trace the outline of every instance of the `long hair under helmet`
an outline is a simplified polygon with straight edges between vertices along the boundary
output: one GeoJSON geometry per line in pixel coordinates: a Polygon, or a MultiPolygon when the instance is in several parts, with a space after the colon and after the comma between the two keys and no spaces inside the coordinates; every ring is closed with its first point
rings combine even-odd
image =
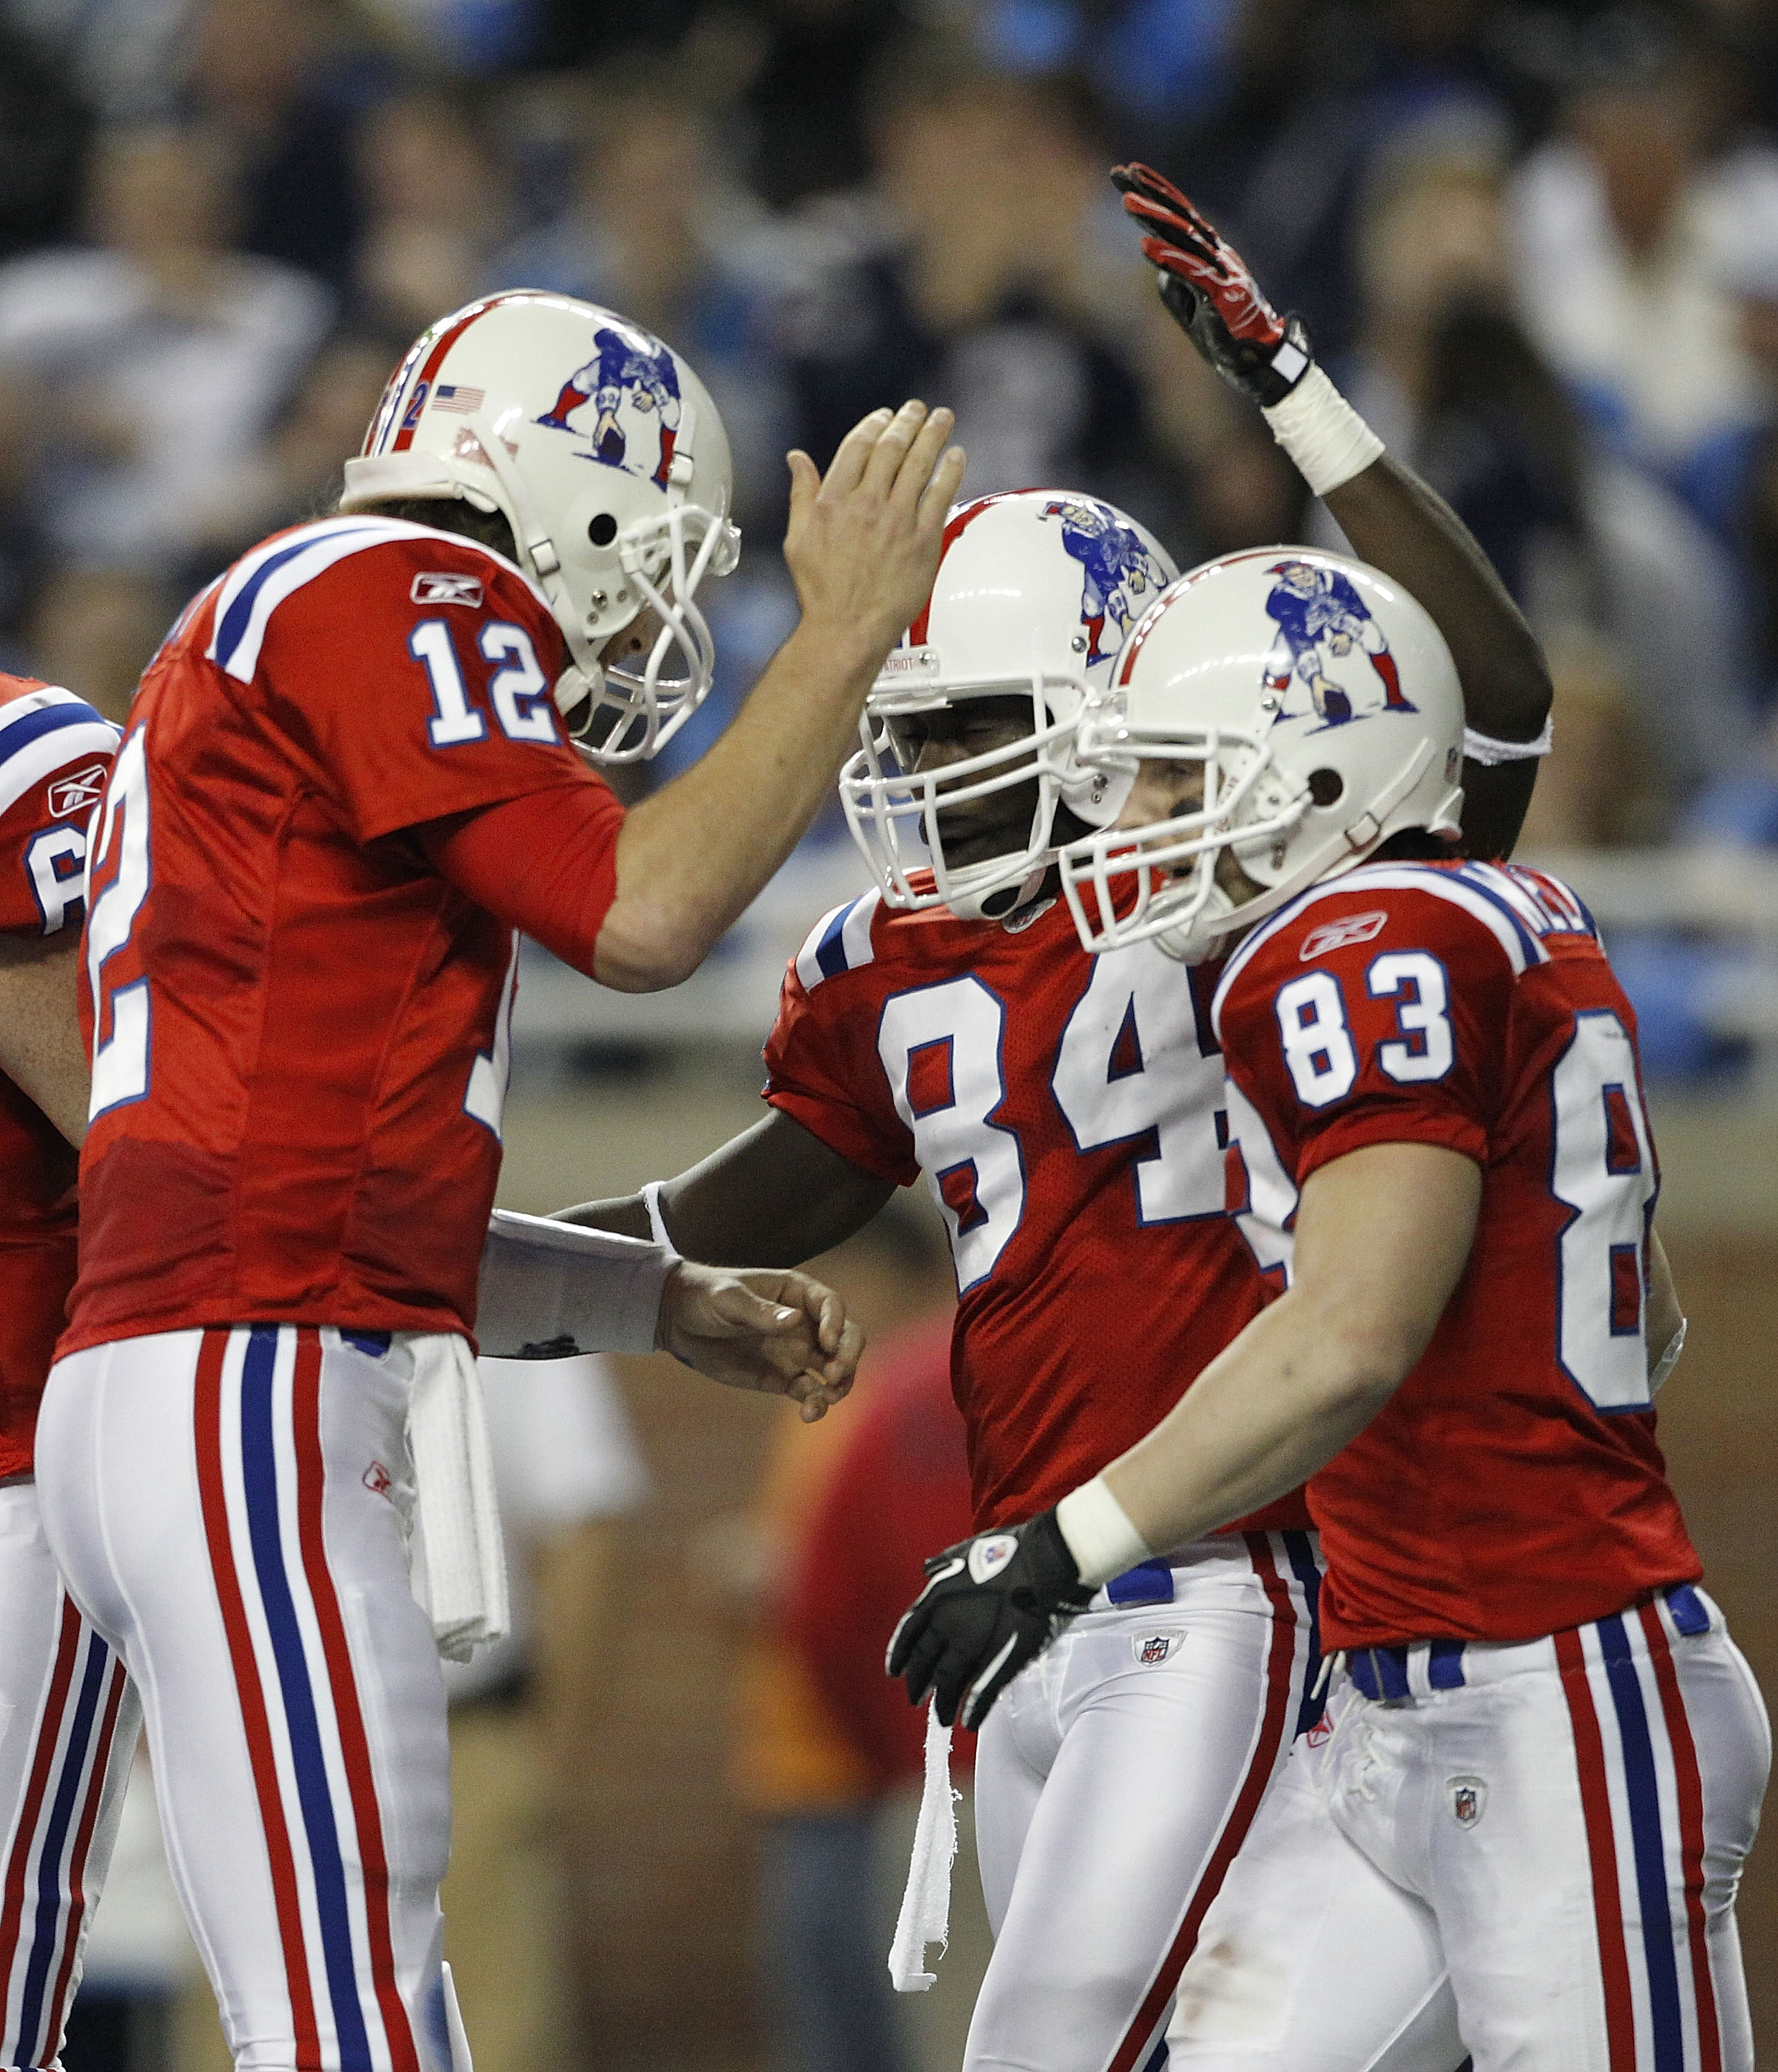
{"type": "Polygon", "coordinates": [[[1274,911],[1307,886],[1353,867],[1400,830],[1453,831],[1459,826],[1464,714],[1460,684],[1447,647],[1427,611],[1398,584],[1357,561],[1293,547],[1273,547],[1228,557],[1193,569],[1167,590],[1131,635],[1113,683],[1089,701],[1077,733],[1081,765],[1132,779],[1139,764],[1156,760],[1181,765],[1181,807],[1168,817],[1139,826],[1103,828],[1061,849],[1058,858],[1066,893],[1085,945],[1100,952],[1151,939],[1187,962],[1205,957],[1222,938],[1274,911]],[[1237,898],[1218,882],[1217,863],[1230,851],[1258,890],[1237,898]]]}
{"type": "Polygon", "coordinates": [[[727,574],[738,557],[739,533],[729,520],[731,467],[727,438],[712,398],[686,361],[652,335],[610,310],[564,295],[519,290],[477,301],[439,320],[413,344],[388,383],[359,457],[346,462],[343,509],[396,498],[459,498],[507,518],[520,566],[543,590],[572,658],[555,687],[555,702],[587,754],[610,763],[645,760],[670,739],[708,693],[714,645],[695,596],[704,575],[727,574]],[[611,638],[651,607],[661,628],[640,668],[604,667],[599,656],[611,638]]]}
{"type": "Polygon", "coordinates": [[[851,828],[889,904],[905,909],[946,906],[963,919],[1003,918],[1033,897],[1053,857],[1057,810],[1065,806],[1081,824],[1095,828],[1115,818],[1128,790],[1127,775],[1084,769],[1074,758],[1074,724],[1095,686],[1107,685],[1128,631],[1176,573],[1165,551],[1148,531],[1111,505],[1075,491],[1033,490],[985,495],[952,508],[931,598],[879,673],[860,723],[863,745],[842,769],[839,791],[851,828]],[[917,750],[903,754],[898,723],[980,697],[1028,700],[1030,730],[1003,747],[916,773],[917,750]],[[954,868],[946,853],[945,815],[990,796],[1025,784],[1034,787],[1030,824],[1004,853],[954,868]]]}

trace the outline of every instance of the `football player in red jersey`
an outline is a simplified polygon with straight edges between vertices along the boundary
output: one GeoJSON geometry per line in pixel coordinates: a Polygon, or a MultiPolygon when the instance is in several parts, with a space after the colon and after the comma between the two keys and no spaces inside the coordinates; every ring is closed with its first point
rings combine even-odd
{"type": "Polygon", "coordinates": [[[1115,685],[1081,724],[1082,760],[1132,779],[1120,824],[1066,849],[1061,866],[1083,939],[1112,959],[1151,942],[1187,960],[1226,954],[1211,1014],[1225,1053],[1238,1220],[1288,1289],[1212,1363],[1156,1431],[1032,1520],[936,1556],[891,1659],[911,1688],[978,1718],[1072,1610],[1109,1577],[1307,1482],[1324,1555],[1321,1635],[1334,1659],[1326,1745],[1294,1753],[1205,1920],[1168,2039],[1174,2063],[1217,2072],[1356,2072],[1473,2059],[1477,2072],[1751,2072],[1752,2045],[1732,1906],[1769,1766],[1770,1733],[1756,1686],[1709,1598],[1655,1443],[1652,1396],[1678,1354],[1684,1325],[1651,1232],[1659,1174],[1641,1091],[1632,1013],[1573,893],[1538,872],[1448,860],[1460,808],[1461,693],[1430,619],[1373,569],[1311,554],[1387,631],[1406,699],[1357,705],[1361,665],[1340,683],[1355,709],[1337,724],[1308,689],[1281,693],[1260,660],[1275,570],[1254,555],[1209,565],[1173,586],[1131,637],[1115,685]]]}
{"type": "MultiPolygon", "coordinates": [[[[519,929],[609,985],[647,990],[689,972],[784,857],[823,796],[885,652],[933,578],[945,510],[963,467],[944,412],[876,413],[846,440],[824,479],[796,454],[787,551],[804,615],[737,721],[696,767],[626,815],[565,734],[564,717],[607,760],[650,754],[704,695],[713,658],[696,591],[734,558],[723,427],[692,369],[623,319],[562,297],[518,293],[470,305],[423,335],[393,376],[338,513],[262,542],[192,602],[145,673],[96,826],[84,966],[93,1044],[90,1122],[82,1156],[80,1272],[39,1424],[39,1486],[47,1534],[71,1589],[141,1689],[173,1868],[240,2065],[266,2072],[467,2068],[439,1947],[449,1803],[445,1706],[436,1650],[498,1625],[503,1597],[468,1339],[499,1157],[519,929]],[[619,333],[635,368],[585,413],[562,407],[564,384],[602,337],[619,333]],[[417,1518],[428,1607],[409,1589],[408,1539],[417,1518]],[[680,403],[668,446],[651,386],[669,381],[680,403]]],[[[830,1292],[782,1270],[720,1279],[634,1246],[654,1293],[630,1323],[689,1362],[821,1408],[846,1386],[858,1346],[830,1292]]]]}
{"type": "MultiPolygon", "coordinates": [[[[570,1211],[609,1227],[663,1235],[694,1258],[735,1260],[769,1233],[772,1259],[795,1262],[838,1242],[923,1169],[949,1225],[959,1290],[953,1381],[968,1429],[979,1530],[1027,1517],[1132,1441],[1259,1312],[1268,1292],[1224,1206],[1222,1063],[1208,1013],[1215,978],[1141,943],[1124,956],[1090,958],[1057,894],[1056,842],[1115,819],[1129,774],[1082,765],[1073,750],[1082,706],[1109,686],[1138,615],[1173,573],[1161,549],[1131,520],[1090,496],[1036,491],[978,500],[951,513],[938,584],[873,692],[864,746],[842,775],[841,794],[880,887],[819,923],[791,965],[767,1050],[769,1117],[699,1166],[634,1198],[570,1211]]],[[[1128,1567],[987,1721],[976,1764],[978,1852],[996,1945],[972,2026],[967,2063],[1069,2072],[1137,2072],[1153,2055],[1204,1913],[1295,1729],[1311,1719],[1317,1566],[1301,1498],[1289,1498],[1128,1567]]],[[[1527,801],[1549,692],[1537,647],[1472,540],[1415,475],[1388,457],[1300,349],[1287,376],[1275,372],[1283,324],[1268,357],[1249,369],[1227,335],[1213,356],[1254,399],[1353,541],[1431,606],[1458,660],[1481,770],[1466,828],[1479,853],[1509,848],[1527,801]]],[[[1414,667],[1333,593],[1298,616],[1320,668],[1352,676],[1350,710],[1414,695],[1414,667]]]]}
{"type": "Polygon", "coordinates": [[[68,1597],[44,1538],[33,1478],[36,1413],[76,1272],[76,1149],[86,1128],[87,1070],[78,1018],[76,981],[87,831],[117,744],[117,730],[67,689],[0,675],[0,2065],[46,2067],[57,2062],[87,1925],[103,1882],[141,1716],[134,1691],[112,1649],[68,1597]]]}

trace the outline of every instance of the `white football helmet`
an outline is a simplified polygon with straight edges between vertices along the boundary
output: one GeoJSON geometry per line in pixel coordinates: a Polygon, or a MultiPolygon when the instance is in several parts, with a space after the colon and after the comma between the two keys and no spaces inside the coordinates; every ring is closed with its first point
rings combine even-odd
{"type": "Polygon", "coordinates": [[[458,497],[507,517],[521,567],[544,590],[573,659],[554,689],[563,715],[587,705],[574,730],[587,753],[606,763],[634,763],[653,755],[690,717],[711,688],[714,643],[694,598],[704,575],[727,574],[738,558],[739,533],[729,520],[732,472],[727,438],[712,398],[688,364],[656,337],[610,310],[562,295],[523,290],[488,297],[443,318],[416,342],[390,380],[359,457],[346,462],[343,509],[391,498],[458,497]],[[661,628],[641,669],[602,667],[601,649],[647,607],[658,615],[661,628]]]}
{"type": "Polygon", "coordinates": [[[1172,762],[1201,771],[1201,787],[1181,772],[1187,808],[1139,826],[1102,828],[1060,850],[1062,882],[1084,944],[1100,952],[1151,939],[1189,963],[1209,955],[1218,939],[1274,911],[1307,886],[1353,867],[1400,830],[1455,831],[1459,825],[1464,709],[1450,652],[1427,612],[1398,584],[1357,561],[1289,546],[1247,552],[1203,565],[1178,580],[1132,632],[1114,684],[1090,699],[1078,728],[1077,754],[1084,767],[1133,777],[1140,763],[1172,762]],[[1218,861],[1229,851],[1258,890],[1240,897],[1217,882],[1218,861]]]}
{"type": "Polygon", "coordinates": [[[1053,825],[1059,804],[1093,828],[1114,819],[1128,790],[1128,773],[1086,769],[1074,759],[1075,724],[1094,685],[1107,684],[1127,634],[1176,573],[1164,548],[1144,528],[1110,505],[1077,492],[1034,490],[988,495],[954,508],[947,521],[940,565],[929,603],[886,660],[860,722],[863,746],[842,769],[839,791],[851,828],[889,904],[911,910],[944,905],[964,919],[1000,918],[1032,898],[1053,857],[1053,825]],[[1008,746],[918,774],[897,753],[897,722],[971,699],[1011,696],[1029,700],[1031,729],[1008,746]],[[1029,829],[1005,853],[955,868],[947,860],[941,815],[991,795],[1034,782],[1036,802],[1029,829]],[[929,865],[932,883],[915,885],[910,874],[929,865]]]}

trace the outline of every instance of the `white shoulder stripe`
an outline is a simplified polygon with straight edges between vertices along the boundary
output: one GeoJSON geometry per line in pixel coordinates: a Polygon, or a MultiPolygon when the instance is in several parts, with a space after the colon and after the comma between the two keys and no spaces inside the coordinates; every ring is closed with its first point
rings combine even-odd
{"type": "Polygon", "coordinates": [[[94,713],[91,718],[38,737],[0,764],[0,814],[9,811],[35,786],[65,768],[80,766],[96,758],[110,758],[116,752],[120,738],[118,730],[94,713]]]}
{"type": "Polygon", "coordinates": [[[1220,1042],[1222,1007],[1231,984],[1262,946],[1308,906],[1332,895],[1363,890],[1414,890],[1432,894],[1461,907],[1491,931],[1506,955],[1516,976],[1522,973],[1530,962],[1547,962],[1548,956],[1528,919],[1522,921],[1523,900],[1514,901],[1519,912],[1509,912],[1492,892],[1450,872],[1406,864],[1366,865],[1316,885],[1259,924],[1231,956],[1220,979],[1212,1006],[1212,1026],[1220,1042]]]}
{"type": "Polygon", "coordinates": [[[855,969],[873,962],[875,954],[872,933],[873,923],[883,898],[880,890],[874,888],[853,904],[842,931],[848,969],[855,969]]]}
{"type": "Polygon", "coordinates": [[[871,964],[875,954],[870,931],[881,899],[881,891],[875,890],[829,911],[813,927],[795,960],[795,973],[806,992],[811,991],[825,978],[871,964]]]}
{"type": "Polygon", "coordinates": [[[60,686],[45,685],[20,696],[0,706],[0,754],[5,752],[4,736],[6,730],[31,715],[52,706],[72,705],[84,706],[86,702],[71,692],[60,686]]]}
{"type": "Polygon", "coordinates": [[[1542,911],[1525,886],[1509,871],[1490,863],[1477,861],[1465,865],[1463,874],[1464,880],[1473,882],[1477,889],[1505,904],[1534,938],[1540,938],[1550,927],[1550,916],[1542,911]]]}
{"type": "Polygon", "coordinates": [[[273,539],[253,549],[230,570],[216,600],[207,656],[241,681],[249,681],[255,673],[272,615],[279,603],[345,558],[392,540],[436,539],[460,549],[466,546],[519,578],[547,610],[549,602],[538,586],[504,557],[464,536],[396,519],[363,514],[325,520],[273,539]]]}

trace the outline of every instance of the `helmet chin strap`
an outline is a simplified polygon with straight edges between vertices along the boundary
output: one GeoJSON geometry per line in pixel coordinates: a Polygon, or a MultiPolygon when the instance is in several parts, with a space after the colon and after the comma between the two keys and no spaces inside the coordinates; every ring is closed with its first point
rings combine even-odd
{"type": "Polygon", "coordinates": [[[951,912],[960,919],[1004,922],[1037,897],[1051,865],[1047,860],[1041,860],[1021,880],[1012,884],[1003,883],[980,894],[959,894],[946,902],[951,912]]]}

